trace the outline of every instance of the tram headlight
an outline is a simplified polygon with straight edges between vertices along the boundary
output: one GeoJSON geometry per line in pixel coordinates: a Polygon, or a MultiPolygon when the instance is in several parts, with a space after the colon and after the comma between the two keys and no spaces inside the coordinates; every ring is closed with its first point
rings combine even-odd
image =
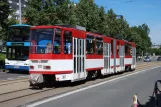
{"type": "Polygon", "coordinates": [[[51,67],[49,66],[43,66],[44,69],[51,69],[51,67]]]}
{"type": "Polygon", "coordinates": [[[9,62],[5,62],[5,64],[9,64],[9,62]]]}

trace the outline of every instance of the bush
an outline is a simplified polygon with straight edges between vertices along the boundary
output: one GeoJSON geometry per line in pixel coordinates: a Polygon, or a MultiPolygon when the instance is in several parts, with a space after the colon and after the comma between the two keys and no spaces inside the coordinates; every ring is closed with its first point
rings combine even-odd
{"type": "Polygon", "coordinates": [[[0,53],[0,60],[3,60],[4,61],[6,57],[6,54],[0,53]]]}

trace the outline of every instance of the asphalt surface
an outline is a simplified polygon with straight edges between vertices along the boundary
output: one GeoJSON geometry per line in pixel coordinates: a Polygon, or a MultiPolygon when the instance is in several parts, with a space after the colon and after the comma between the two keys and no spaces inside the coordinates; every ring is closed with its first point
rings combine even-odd
{"type": "Polygon", "coordinates": [[[150,102],[149,100],[151,95],[153,94],[154,85],[157,80],[161,80],[161,67],[155,69],[142,72],[129,76],[113,81],[106,83],[102,85],[85,90],[77,93],[62,97],[63,98],[56,98],[53,100],[42,104],[35,107],[131,107],[132,105],[133,94],[137,93],[136,94],[138,95],[138,99],[141,104],[145,105],[150,102]]]}
{"type": "Polygon", "coordinates": [[[0,80],[14,80],[18,78],[24,78],[28,77],[29,73],[28,75],[28,72],[21,71],[17,72],[2,72],[1,70],[0,75],[0,80]]]}

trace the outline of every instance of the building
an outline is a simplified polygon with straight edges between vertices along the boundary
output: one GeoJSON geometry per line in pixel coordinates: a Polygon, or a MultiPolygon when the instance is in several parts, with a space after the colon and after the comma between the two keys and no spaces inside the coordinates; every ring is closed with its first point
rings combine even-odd
{"type": "MultiPolygon", "coordinates": [[[[19,0],[8,0],[9,4],[10,4],[10,8],[16,11],[15,12],[14,14],[16,19],[19,20],[19,0]]],[[[22,9],[26,7],[27,0],[21,0],[21,9],[24,10],[22,9]]],[[[9,17],[11,17],[10,15],[9,17]]]]}
{"type": "Polygon", "coordinates": [[[150,47],[153,48],[159,49],[161,46],[161,45],[158,45],[154,44],[150,47]]]}

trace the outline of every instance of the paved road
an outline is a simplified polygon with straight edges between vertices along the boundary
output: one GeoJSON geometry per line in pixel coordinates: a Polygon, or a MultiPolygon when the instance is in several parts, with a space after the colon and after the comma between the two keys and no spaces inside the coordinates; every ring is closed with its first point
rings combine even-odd
{"type": "Polygon", "coordinates": [[[22,72],[14,72],[16,73],[12,72],[10,73],[4,72],[0,72],[0,80],[13,80],[19,78],[24,78],[28,77],[28,73],[27,72],[23,73],[22,74],[23,70],[22,72]]]}
{"type": "Polygon", "coordinates": [[[99,86],[95,87],[73,94],[57,99],[56,97],[53,98],[54,100],[39,105],[36,107],[131,107],[132,103],[133,94],[136,93],[138,94],[138,98],[141,103],[143,104],[147,103],[150,98],[148,98],[152,95],[155,81],[161,79],[161,67],[155,69],[142,72],[123,78],[113,81],[109,82],[99,86]]]}

